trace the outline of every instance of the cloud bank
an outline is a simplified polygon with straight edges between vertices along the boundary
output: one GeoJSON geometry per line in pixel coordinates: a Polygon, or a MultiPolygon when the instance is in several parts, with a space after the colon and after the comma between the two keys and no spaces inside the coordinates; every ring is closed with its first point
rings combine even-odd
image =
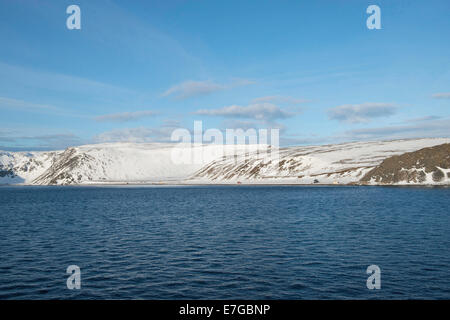
{"type": "Polygon", "coordinates": [[[432,95],[433,98],[438,99],[450,99],[450,92],[445,92],[447,93],[437,93],[432,95]]]}
{"type": "Polygon", "coordinates": [[[286,112],[276,105],[271,103],[257,103],[255,104],[251,104],[247,106],[232,105],[217,109],[202,109],[195,112],[195,114],[201,115],[212,116],[218,116],[232,118],[242,118],[259,120],[272,121],[278,119],[283,119],[288,118],[293,116],[293,114],[286,112]]]}
{"type": "Polygon", "coordinates": [[[348,104],[335,107],[328,110],[328,117],[333,120],[337,120],[341,122],[354,123],[363,123],[368,122],[375,118],[386,117],[392,115],[396,112],[397,107],[395,105],[388,103],[365,103],[361,104],[348,104]]]}
{"type": "Polygon", "coordinates": [[[252,103],[265,103],[284,104],[299,104],[308,102],[309,100],[304,99],[300,99],[287,96],[267,96],[263,97],[260,97],[252,100],[252,103]]]}
{"type": "Polygon", "coordinates": [[[248,85],[253,83],[252,81],[248,80],[241,79],[233,81],[231,84],[221,84],[210,81],[196,81],[190,80],[174,86],[165,91],[162,96],[166,97],[170,96],[176,99],[181,100],[187,99],[193,97],[206,95],[215,92],[233,88],[235,87],[248,85]]]}

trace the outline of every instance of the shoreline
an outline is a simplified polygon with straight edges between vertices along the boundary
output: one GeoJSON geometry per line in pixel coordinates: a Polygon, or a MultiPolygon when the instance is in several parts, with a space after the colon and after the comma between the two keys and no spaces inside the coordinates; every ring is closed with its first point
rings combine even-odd
{"type": "Polygon", "coordinates": [[[356,183],[340,184],[310,184],[288,183],[239,183],[241,184],[233,183],[123,183],[117,182],[119,183],[103,183],[81,184],[54,184],[48,185],[26,184],[0,184],[0,188],[3,187],[127,187],[125,186],[134,187],[191,187],[212,187],[219,186],[242,187],[264,186],[267,187],[283,186],[290,187],[296,186],[301,187],[418,187],[422,188],[429,187],[442,187],[446,188],[450,187],[450,184],[360,184],[356,183]]]}

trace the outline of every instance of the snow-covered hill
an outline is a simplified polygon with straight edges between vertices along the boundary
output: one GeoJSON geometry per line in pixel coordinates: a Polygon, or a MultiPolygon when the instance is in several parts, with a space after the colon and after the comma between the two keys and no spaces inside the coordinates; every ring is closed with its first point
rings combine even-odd
{"type": "MultiPolygon", "coordinates": [[[[193,147],[170,144],[153,143],[149,144],[119,143],[89,145],[69,148],[63,151],[39,152],[0,152],[0,184],[38,184],[42,185],[55,184],[146,183],[194,184],[199,183],[214,184],[218,183],[287,184],[339,184],[356,183],[368,172],[389,157],[450,142],[449,137],[440,139],[425,139],[351,143],[331,145],[281,148],[278,159],[271,158],[267,154],[255,151],[255,146],[241,146],[197,145],[193,147]]],[[[263,151],[268,146],[262,146],[263,151]]]]}
{"type": "Polygon", "coordinates": [[[419,150],[398,155],[387,158],[382,163],[371,170],[361,179],[361,183],[374,184],[432,184],[436,185],[443,184],[447,185],[450,184],[450,143],[424,148],[419,150]]]}
{"type": "Polygon", "coordinates": [[[252,150],[256,148],[243,145],[232,146],[206,145],[191,145],[149,143],[144,144],[134,143],[108,143],[71,147],[63,151],[43,152],[0,152],[0,184],[25,184],[48,185],[117,183],[181,183],[191,176],[209,162],[221,156],[220,152],[241,154],[245,150],[252,150]]]}
{"type": "Polygon", "coordinates": [[[22,184],[30,183],[48,169],[49,169],[62,152],[61,151],[41,152],[10,152],[0,151],[0,184],[22,184]]]}
{"type": "Polygon", "coordinates": [[[255,155],[246,157],[242,156],[235,159],[231,157],[214,161],[209,164],[196,173],[194,180],[198,183],[218,182],[264,184],[340,184],[357,183],[369,171],[389,157],[449,142],[450,138],[440,139],[419,139],[371,142],[359,142],[331,145],[300,147],[292,147],[280,149],[279,161],[273,161],[264,156],[255,155]]]}

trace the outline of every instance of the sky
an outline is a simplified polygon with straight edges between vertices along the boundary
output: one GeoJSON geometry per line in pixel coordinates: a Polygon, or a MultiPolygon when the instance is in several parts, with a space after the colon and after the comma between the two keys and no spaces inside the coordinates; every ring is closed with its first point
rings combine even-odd
{"type": "Polygon", "coordinates": [[[195,121],[202,121],[203,129],[280,129],[280,145],[314,145],[355,141],[450,136],[450,0],[412,1],[396,0],[376,1],[350,0],[286,1],[244,0],[128,1],[0,0],[0,150],[56,150],[76,145],[110,142],[166,142],[177,127],[192,130],[195,121]],[[66,13],[67,6],[79,5],[82,29],[67,29],[66,21],[71,14],[66,13]],[[365,21],[372,15],[365,11],[371,4],[380,7],[381,29],[369,29],[365,21]]]}

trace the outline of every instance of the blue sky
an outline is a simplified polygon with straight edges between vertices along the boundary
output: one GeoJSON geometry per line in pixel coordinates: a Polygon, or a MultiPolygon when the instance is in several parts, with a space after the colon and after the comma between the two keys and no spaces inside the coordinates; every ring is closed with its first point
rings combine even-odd
{"type": "Polygon", "coordinates": [[[171,132],[178,127],[192,129],[194,120],[203,120],[203,128],[280,128],[282,145],[338,143],[345,141],[450,136],[450,1],[364,1],[360,0],[298,1],[124,1],[0,0],[0,150],[60,149],[71,145],[118,141],[148,142],[169,140],[171,132]],[[66,8],[73,3],[81,8],[81,30],[68,30],[66,8]],[[381,8],[381,30],[368,30],[366,8],[373,3],[381,8]]]}

